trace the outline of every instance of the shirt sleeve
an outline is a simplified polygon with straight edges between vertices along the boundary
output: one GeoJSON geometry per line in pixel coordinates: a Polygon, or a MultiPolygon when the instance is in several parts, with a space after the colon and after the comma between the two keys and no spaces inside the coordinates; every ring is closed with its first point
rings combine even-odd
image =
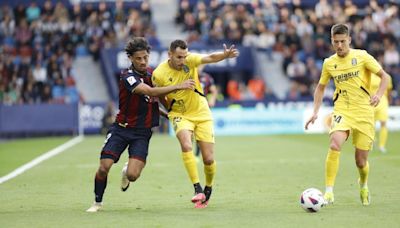
{"type": "Polygon", "coordinates": [[[124,82],[124,85],[126,89],[132,92],[134,91],[137,86],[141,83],[141,80],[132,75],[129,75],[123,78],[124,82]]]}
{"type": "Polygon", "coordinates": [[[375,74],[377,74],[382,68],[375,58],[365,51],[364,52],[364,56],[363,54],[365,61],[365,67],[371,72],[375,74]]]}
{"type": "Polygon", "coordinates": [[[151,79],[152,81],[152,85],[155,87],[163,87],[163,83],[162,80],[161,75],[157,69],[154,71],[153,71],[151,79]]]}
{"type": "Polygon", "coordinates": [[[189,53],[187,57],[186,56],[186,60],[188,64],[189,65],[193,67],[196,67],[202,64],[202,60],[203,56],[202,54],[193,53],[189,53]]]}
{"type": "Polygon", "coordinates": [[[321,76],[319,82],[319,83],[323,85],[327,85],[328,84],[331,77],[327,69],[327,60],[325,59],[322,67],[321,76]]]}

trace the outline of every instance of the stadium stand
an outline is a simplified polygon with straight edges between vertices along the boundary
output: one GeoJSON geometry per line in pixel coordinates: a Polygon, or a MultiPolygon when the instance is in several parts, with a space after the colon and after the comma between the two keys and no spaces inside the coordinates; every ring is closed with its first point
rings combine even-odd
{"type": "Polygon", "coordinates": [[[197,35],[190,35],[190,41],[209,45],[225,43],[234,43],[255,48],[271,57],[271,52],[276,52],[283,56],[282,70],[291,81],[291,85],[286,97],[291,100],[307,97],[311,99],[311,92],[318,81],[323,59],[331,54],[330,47],[330,33],[329,29],[334,23],[347,22],[352,26],[353,47],[365,49],[375,56],[392,76],[394,80],[394,102],[399,105],[400,101],[398,97],[400,79],[399,70],[399,45],[400,35],[399,28],[400,24],[399,1],[375,1],[355,0],[335,1],[319,0],[301,1],[297,0],[289,1],[258,0],[254,1],[227,1],[209,0],[205,1],[189,0],[180,0],[175,22],[181,26],[184,31],[188,31],[197,35]]]}

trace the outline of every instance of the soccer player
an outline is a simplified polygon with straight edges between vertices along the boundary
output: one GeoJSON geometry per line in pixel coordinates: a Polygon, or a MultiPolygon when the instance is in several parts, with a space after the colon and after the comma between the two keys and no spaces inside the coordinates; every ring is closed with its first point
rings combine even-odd
{"type": "Polygon", "coordinates": [[[374,106],[377,106],[387,87],[388,83],[388,74],[384,71],[376,60],[364,50],[350,49],[351,38],[348,27],[344,24],[336,24],[331,29],[331,41],[335,54],[324,60],[320,79],[314,94],[314,110],[312,115],[305,124],[305,129],[317,119],[319,109],[321,105],[325,88],[331,78],[333,79],[336,89],[333,98],[334,105],[332,125],[330,131],[330,143],[325,165],[325,183],[326,187],[324,197],[327,203],[334,203],[334,198],[333,189],[339,165],[339,158],[343,143],[346,141],[350,134],[352,134],[355,151],[355,162],[359,172],[360,197],[363,205],[369,205],[370,201],[368,188],[367,184],[369,171],[368,152],[372,146],[374,138],[374,106]],[[371,74],[377,74],[381,79],[378,90],[375,94],[371,94],[371,74]]]}
{"type": "Polygon", "coordinates": [[[194,90],[194,80],[189,79],[173,85],[164,87],[152,88],[151,75],[148,70],[148,63],[150,51],[150,47],[148,43],[144,38],[137,37],[129,41],[125,49],[126,53],[132,64],[129,69],[121,73],[119,83],[119,112],[116,117],[115,122],[110,128],[106,137],[105,143],[102,149],[100,159],[100,164],[95,176],[94,190],[95,196],[95,202],[86,212],[96,212],[102,208],[103,195],[107,184],[107,177],[110,169],[114,163],[117,163],[123,151],[128,147],[129,160],[123,169],[122,176],[121,190],[126,192],[130,182],[136,181],[139,177],[145,165],[148,152],[149,141],[152,135],[152,127],[158,126],[159,122],[159,108],[157,99],[155,97],[179,90],[194,90]]]}
{"type": "MultiPolygon", "coordinates": [[[[218,94],[218,90],[211,75],[203,71],[203,67],[199,67],[198,70],[200,83],[203,90],[203,92],[207,99],[209,107],[211,108],[215,106],[218,94]]],[[[196,154],[197,162],[200,155],[200,148],[196,142],[196,154]]]]}
{"type": "Polygon", "coordinates": [[[168,116],[181,147],[183,162],[190,179],[194,187],[194,195],[191,200],[195,205],[196,208],[203,208],[207,206],[211,195],[214,178],[216,171],[216,163],[214,159],[214,143],[213,122],[210,109],[201,87],[198,75],[198,66],[202,64],[215,63],[228,58],[234,58],[240,54],[233,44],[228,49],[224,43],[224,51],[203,55],[188,52],[188,47],[186,42],[182,40],[175,40],[170,45],[168,54],[169,58],[158,66],[153,72],[152,81],[155,86],[164,86],[175,85],[187,79],[194,79],[196,83],[194,91],[179,91],[172,93],[166,95],[166,100],[164,100],[164,106],[168,108],[168,116]],[[193,134],[201,150],[203,160],[205,177],[205,187],[203,191],[199,178],[196,160],[192,148],[192,136],[193,134]]]}
{"type": "MultiPolygon", "coordinates": [[[[387,89],[381,99],[379,104],[375,107],[375,111],[374,115],[375,117],[375,121],[379,121],[380,123],[379,138],[379,149],[382,153],[386,153],[386,144],[388,136],[388,130],[386,124],[386,123],[388,119],[388,111],[390,98],[390,94],[392,89],[392,84],[391,77],[389,77],[389,83],[387,89]]],[[[381,79],[378,76],[374,75],[371,79],[371,89],[374,93],[378,90],[381,79]]]]}

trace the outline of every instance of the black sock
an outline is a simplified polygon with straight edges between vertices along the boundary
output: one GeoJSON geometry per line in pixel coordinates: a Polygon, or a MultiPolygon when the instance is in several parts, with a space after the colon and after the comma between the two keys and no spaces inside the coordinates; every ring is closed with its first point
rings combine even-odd
{"type": "Polygon", "coordinates": [[[212,187],[208,186],[205,186],[204,191],[205,197],[206,195],[206,200],[204,201],[208,201],[211,195],[212,191],[212,187]]]}
{"type": "Polygon", "coordinates": [[[195,192],[196,194],[201,193],[203,193],[203,190],[200,184],[201,183],[195,183],[194,186],[195,192]]]}
{"type": "Polygon", "coordinates": [[[107,177],[104,178],[100,177],[96,172],[95,181],[95,186],[94,190],[95,196],[95,200],[97,203],[102,202],[103,195],[106,187],[107,185],[107,177]]]}

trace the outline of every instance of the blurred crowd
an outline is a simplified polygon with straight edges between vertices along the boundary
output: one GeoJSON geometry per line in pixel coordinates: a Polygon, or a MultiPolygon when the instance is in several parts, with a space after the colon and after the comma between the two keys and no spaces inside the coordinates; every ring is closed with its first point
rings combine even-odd
{"type": "MultiPolygon", "coordinates": [[[[205,1],[199,0],[180,0],[179,8],[176,17],[176,23],[182,25],[184,31],[189,33],[188,40],[192,43],[200,43],[210,45],[219,45],[223,43],[233,43],[256,48],[268,55],[269,60],[274,61],[272,53],[277,53],[283,57],[282,70],[291,82],[290,90],[287,94],[287,99],[294,100],[305,98],[311,99],[313,90],[318,82],[322,65],[324,59],[332,54],[330,40],[330,27],[336,23],[347,23],[351,28],[352,44],[354,48],[366,49],[369,53],[376,57],[387,72],[392,75],[394,86],[393,97],[398,97],[400,86],[400,57],[399,53],[400,27],[400,21],[399,2],[387,0],[384,4],[378,4],[377,0],[372,0],[361,5],[357,1],[347,0],[343,1],[335,0],[331,1],[325,0],[308,1],[294,0],[290,1],[282,0],[266,0],[238,1],[229,1],[235,3],[229,4],[224,1],[212,0],[205,1]]],[[[400,105],[400,100],[395,98],[394,102],[400,105]]]]}
{"type": "Polygon", "coordinates": [[[26,1],[26,5],[22,4],[12,7],[6,4],[0,5],[0,103],[6,104],[61,103],[73,103],[84,99],[76,88],[74,71],[72,64],[77,55],[90,54],[96,62],[99,58],[100,49],[108,47],[119,47],[124,44],[129,36],[146,36],[154,47],[160,45],[151,22],[151,11],[148,1],[142,1],[138,7],[129,8],[124,6],[124,2],[120,0],[111,3],[101,2],[97,4],[88,3],[84,4],[64,5],[62,1],[56,1],[46,0],[43,5],[39,5],[34,1],[26,1]]]}

